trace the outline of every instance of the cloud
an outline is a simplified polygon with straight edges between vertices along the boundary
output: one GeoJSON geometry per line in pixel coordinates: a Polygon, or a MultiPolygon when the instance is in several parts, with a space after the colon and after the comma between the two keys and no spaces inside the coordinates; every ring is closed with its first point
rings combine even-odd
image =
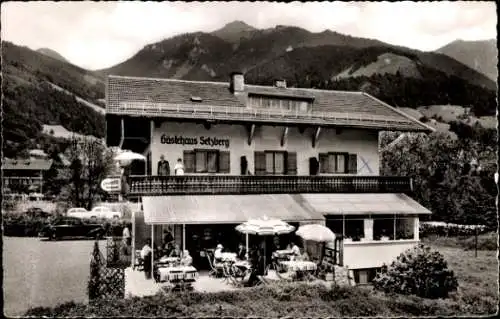
{"type": "Polygon", "coordinates": [[[316,33],[327,29],[359,37],[375,38],[388,43],[426,50],[433,50],[458,38],[467,40],[496,38],[496,6],[494,2],[404,2],[305,2],[278,3],[266,2],[253,3],[245,2],[45,2],[12,2],[2,3],[2,39],[35,49],[47,47],[55,50],[77,65],[94,69],[108,67],[124,61],[146,45],[182,33],[198,31],[211,32],[234,20],[241,20],[257,28],[269,28],[278,25],[294,25],[316,33]]]}

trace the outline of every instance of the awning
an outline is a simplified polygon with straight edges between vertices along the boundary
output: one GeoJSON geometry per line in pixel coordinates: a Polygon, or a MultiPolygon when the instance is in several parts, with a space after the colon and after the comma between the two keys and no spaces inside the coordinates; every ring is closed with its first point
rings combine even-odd
{"type": "Polygon", "coordinates": [[[263,194],[261,195],[202,195],[180,196],[146,196],[142,198],[145,222],[148,224],[204,224],[231,223],[235,224],[242,223],[250,219],[265,217],[280,219],[287,222],[314,221],[324,221],[323,215],[307,209],[300,204],[293,196],[286,194],[263,194]]]}
{"type": "Polygon", "coordinates": [[[355,215],[378,214],[399,214],[403,215],[420,214],[432,214],[430,211],[405,194],[391,193],[380,193],[375,194],[301,194],[305,201],[317,212],[327,215],[355,215]]]}

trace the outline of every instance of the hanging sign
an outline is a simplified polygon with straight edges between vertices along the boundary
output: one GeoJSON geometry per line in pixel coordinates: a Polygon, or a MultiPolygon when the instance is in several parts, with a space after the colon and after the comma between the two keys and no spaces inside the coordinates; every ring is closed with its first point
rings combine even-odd
{"type": "Polygon", "coordinates": [[[103,180],[102,181],[100,185],[103,190],[110,193],[116,192],[120,192],[121,190],[121,182],[120,178],[107,178],[103,180]]]}

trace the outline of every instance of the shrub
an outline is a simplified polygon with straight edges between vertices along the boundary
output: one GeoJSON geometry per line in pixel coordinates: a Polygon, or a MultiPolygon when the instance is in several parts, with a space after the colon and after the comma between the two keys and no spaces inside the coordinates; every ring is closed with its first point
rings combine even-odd
{"type": "Polygon", "coordinates": [[[458,290],[458,282],[456,277],[452,271],[448,269],[447,263],[444,258],[439,252],[430,250],[430,247],[420,245],[403,253],[389,266],[384,265],[373,281],[374,288],[389,293],[396,293],[408,295],[415,295],[426,298],[446,298],[450,292],[458,290]]]}

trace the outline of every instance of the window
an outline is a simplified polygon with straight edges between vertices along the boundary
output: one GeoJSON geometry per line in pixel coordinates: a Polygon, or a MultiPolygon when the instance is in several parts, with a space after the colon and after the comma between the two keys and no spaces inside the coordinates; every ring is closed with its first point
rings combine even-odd
{"type": "Polygon", "coordinates": [[[348,168],[346,164],[348,159],[349,153],[335,153],[323,153],[319,154],[320,162],[320,173],[347,173],[348,168]]]}
{"type": "Polygon", "coordinates": [[[297,156],[296,152],[274,151],[259,151],[254,153],[255,169],[255,175],[269,175],[276,174],[297,175],[297,156]]]}
{"type": "Polygon", "coordinates": [[[403,239],[414,239],[414,227],[415,219],[412,217],[405,217],[401,218],[397,217],[396,220],[396,240],[403,239]]]}
{"type": "Polygon", "coordinates": [[[352,241],[360,241],[364,236],[364,219],[360,218],[361,219],[345,219],[345,237],[348,238],[352,239],[352,241]]]}
{"type": "Polygon", "coordinates": [[[195,150],[193,151],[184,151],[184,164],[186,173],[230,173],[230,161],[229,152],[224,151],[212,150],[195,150]]]}
{"type": "Polygon", "coordinates": [[[326,226],[335,233],[335,235],[339,236],[343,236],[344,227],[343,224],[343,219],[327,219],[326,222],[326,226]]]}
{"type": "Polygon", "coordinates": [[[385,240],[394,240],[394,215],[379,215],[374,217],[373,232],[373,240],[382,240],[384,236],[385,240]]]}
{"type": "Polygon", "coordinates": [[[266,158],[266,173],[269,174],[284,174],[285,172],[285,156],[284,152],[265,152],[266,158]]]}

